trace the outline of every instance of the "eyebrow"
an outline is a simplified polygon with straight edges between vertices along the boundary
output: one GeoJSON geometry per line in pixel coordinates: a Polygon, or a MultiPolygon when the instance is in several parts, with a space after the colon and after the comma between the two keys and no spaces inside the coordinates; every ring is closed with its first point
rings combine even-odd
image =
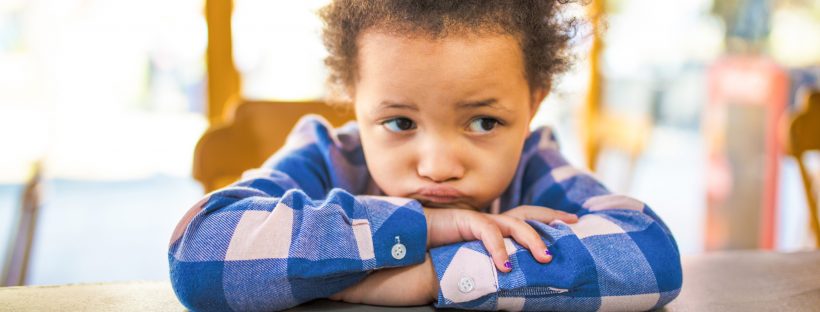
{"type": "Polygon", "coordinates": [[[497,98],[491,98],[482,100],[469,102],[461,102],[457,103],[457,109],[470,110],[484,108],[484,107],[497,109],[507,111],[511,111],[510,109],[504,106],[499,104],[497,98]]]}
{"type": "Polygon", "coordinates": [[[385,100],[380,103],[374,110],[374,112],[379,112],[390,109],[399,109],[410,110],[418,112],[419,110],[417,106],[413,104],[404,103],[387,101],[385,100]]]}
{"type": "MultiPolygon", "coordinates": [[[[460,110],[473,110],[483,108],[488,108],[497,109],[505,111],[512,111],[508,108],[499,104],[496,98],[487,99],[476,101],[463,101],[456,103],[456,108],[460,110]]],[[[374,112],[379,112],[390,109],[409,110],[418,112],[419,108],[414,104],[397,102],[393,102],[385,100],[380,103],[374,110],[374,112]]]]}

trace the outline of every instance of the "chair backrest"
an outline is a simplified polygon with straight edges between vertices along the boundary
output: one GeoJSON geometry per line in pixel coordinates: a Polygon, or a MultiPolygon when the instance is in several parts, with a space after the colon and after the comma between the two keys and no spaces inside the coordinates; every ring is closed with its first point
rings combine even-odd
{"type": "Polygon", "coordinates": [[[284,102],[246,101],[237,105],[232,117],[224,124],[213,127],[204,133],[197,144],[194,154],[193,175],[203,186],[206,192],[225,186],[237,180],[245,170],[260,166],[263,162],[284,144],[286,138],[298,120],[303,116],[311,113],[323,116],[334,126],[340,126],[355,118],[351,110],[333,107],[321,102],[284,102]]]}
{"type": "Polygon", "coordinates": [[[820,219],[818,219],[818,209],[816,193],[817,188],[813,187],[812,178],[808,171],[804,158],[804,153],[810,151],[820,151],[820,91],[816,90],[807,94],[805,102],[802,112],[798,113],[792,121],[790,126],[789,137],[789,152],[797,159],[803,183],[809,210],[810,223],[814,234],[816,246],[820,248],[820,219]]]}

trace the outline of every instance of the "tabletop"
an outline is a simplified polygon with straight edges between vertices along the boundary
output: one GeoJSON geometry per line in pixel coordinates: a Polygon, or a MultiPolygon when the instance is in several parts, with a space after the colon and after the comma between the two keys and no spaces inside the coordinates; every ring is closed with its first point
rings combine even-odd
{"type": "MultiPolygon", "coordinates": [[[[804,311],[817,310],[820,305],[820,251],[789,253],[781,253],[757,251],[732,251],[711,253],[683,258],[684,285],[680,296],[662,310],[665,311],[724,311],[775,310],[804,311]]],[[[6,287],[0,289],[0,311],[51,311],[56,310],[89,311],[111,310],[122,311],[181,311],[185,309],[176,299],[168,281],[153,282],[131,282],[43,286],[6,287]]],[[[321,310],[352,311],[433,311],[432,306],[407,307],[397,308],[342,303],[325,300],[317,300],[295,308],[290,311],[317,311],[321,310]]]]}

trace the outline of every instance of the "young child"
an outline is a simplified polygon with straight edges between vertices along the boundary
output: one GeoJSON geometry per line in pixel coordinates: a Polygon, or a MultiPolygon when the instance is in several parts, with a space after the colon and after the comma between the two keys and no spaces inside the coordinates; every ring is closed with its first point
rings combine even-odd
{"type": "Polygon", "coordinates": [[[682,282],[679,252],[670,231],[651,209],[637,200],[611,193],[589,175],[571,167],[558,151],[556,140],[548,127],[529,132],[529,124],[549,90],[552,78],[568,66],[567,45],[572,26],[559,19],[560,4],[554,1],[335,0],[320,12],[326,23],[324,38],[334,94],[347,96],[355,109],[356,121],[336,130],[318,116],[306,116],[295,127],[286,144],[260,168],[246,172],[240,181],[206,196],[185,215],[174,232],[169,249],[171,282],[180,301],[191,310],[281,310],[318,298],[382,305],[416,305],[434,303],[436,307],[490,310],[646,310],[661,307],[677,296],[682,282]]]}

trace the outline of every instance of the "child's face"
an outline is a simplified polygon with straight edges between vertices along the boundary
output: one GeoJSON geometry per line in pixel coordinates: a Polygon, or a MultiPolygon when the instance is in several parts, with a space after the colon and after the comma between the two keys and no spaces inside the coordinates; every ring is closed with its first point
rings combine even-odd
{"type": "Polygon", "coordinates": [[[411,39],[368,30],[359,39],[358,69],[359,77],[354,90],[355,109],[368,168],[375,181],[387,195],[419,199],[425,207],[440,207],[478,209],[486,207],[507,188],[516,170],[532,116],[546,91],[531,92],[526,79],[522,53],[515,37],[502,35],[452,35],[439,40],[420,36],[411,39]]]}

